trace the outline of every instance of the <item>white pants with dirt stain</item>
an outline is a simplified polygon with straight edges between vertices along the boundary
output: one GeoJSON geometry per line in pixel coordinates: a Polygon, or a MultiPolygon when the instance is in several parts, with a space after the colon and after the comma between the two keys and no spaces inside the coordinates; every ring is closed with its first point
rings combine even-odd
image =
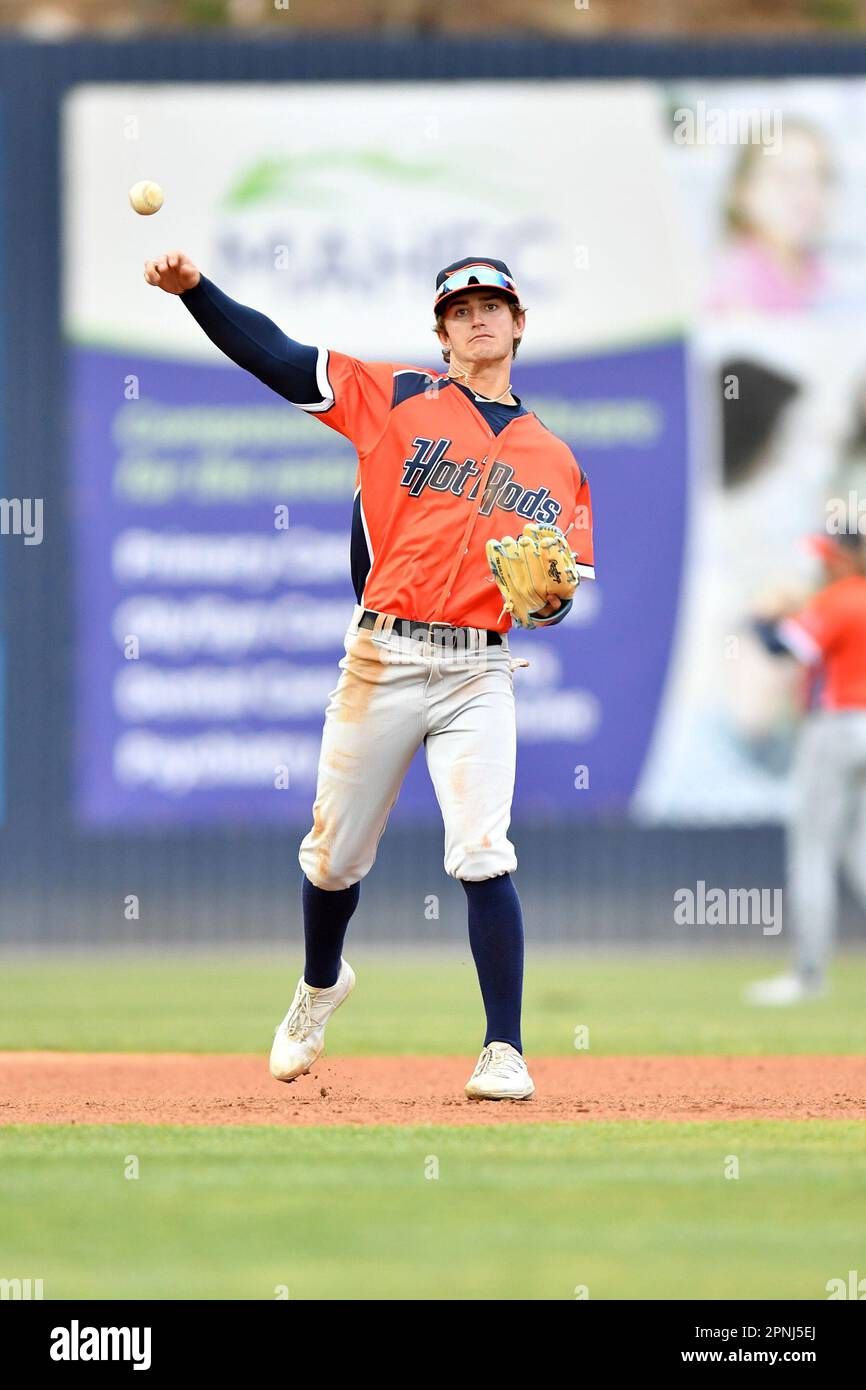
{"type": "Polygon", "coordinates": [[[364,610],[356,605],[345,639],[345,654],[339,664],[342,673],[326,709],[312,828],[300,846],[299,861],[308,879],[319,888],[333,891],[347,888],[364,877],[371,868],[390,813],[415,752],[422,743],[445,827],[445,872],[460,880],[484,880],[516,869],[515,848],[508,839],[516,760],[516,728],[511,659],[505,635],[501,646],[486,646],[485,633],[470,629],[470,642],[462,649],[393,632],[393,619],[378,617],[376,630],[357,627],[364,610]]]}
{"type": "Polygon", "coordinates": [[[799,973],[806,979],[819,984],[826,968],[835,935],[840,870],[844,871],[861,905],[866,911],[866,710],[816,711],[807,716],[801,729],[793,772],[794,802],[788,835],[788,883],[799,973]]]}

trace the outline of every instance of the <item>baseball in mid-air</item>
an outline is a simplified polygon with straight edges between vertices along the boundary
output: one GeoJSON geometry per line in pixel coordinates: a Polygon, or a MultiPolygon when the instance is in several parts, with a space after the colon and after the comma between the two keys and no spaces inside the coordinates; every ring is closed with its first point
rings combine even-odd
{"type": "Polygon", "coordinates": [[[152,181],[144,180],[133,185],[129,191],[129,200],[132,207],[136,212],[142,215],[152,215],[160,209],[164,201],[164,193],[160,185],[152,181]]]}

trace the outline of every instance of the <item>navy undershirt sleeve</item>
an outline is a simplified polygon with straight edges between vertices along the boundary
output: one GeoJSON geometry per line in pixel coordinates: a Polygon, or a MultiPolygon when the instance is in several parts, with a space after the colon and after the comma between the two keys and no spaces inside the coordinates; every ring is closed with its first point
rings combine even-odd
{"type": "Polygon", "coordinates": [[[202,274],[197,286],[182,293],[180,299],[214,344],[233,361],[287,400],[297,405],[318,404],[323,398],[315,377],[319,348],[299,343],[290,338],[267,316],[232,299],[202,274]]]}
{"type": "Polygon", "coordinates": [[[753,620],[752,625],[753,630],[767,651],[773,655],[792,655],[790,648],[780,639],[776,625],[772,622],[760,620],[753,620]]]}

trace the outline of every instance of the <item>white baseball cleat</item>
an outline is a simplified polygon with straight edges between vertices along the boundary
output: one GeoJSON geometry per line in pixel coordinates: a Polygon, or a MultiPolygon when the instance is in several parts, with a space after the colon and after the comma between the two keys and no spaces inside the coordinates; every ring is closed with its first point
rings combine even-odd
{"type": "Polygon", "coordinates": [[[811,987],[806,985],[800,977],[794,974],[787,974],[769,979],[757,981],[747,986],[744,992],[744,1001],[752,1005],[781,1007],[792,1005],[819,997],[825,992],[822,986],[811,987]]]}
{"type": "Polygon", "coordinates": [[[272,1076],[279,1081],[290,1082],[309,1071],[324,1051],[324,1033],[326,1024],[331,1015],[349,995],[355,986],[355,974],[345,960],[341,959],[340,973],[334,985],[326,988],[314,988],[306,984],[302,976],[297,986],[290,1009],[276,1030],[269,1063],[272,1076]]]}
{"type": "Polygon", "coordinates": [[[508,1043],[494,1041],[484,1047],[474,1071],[465,1087],[466,1093],[471,1099],[508,1100],[528,1099],[536,1090],[522,1055],[508,1043]]]}

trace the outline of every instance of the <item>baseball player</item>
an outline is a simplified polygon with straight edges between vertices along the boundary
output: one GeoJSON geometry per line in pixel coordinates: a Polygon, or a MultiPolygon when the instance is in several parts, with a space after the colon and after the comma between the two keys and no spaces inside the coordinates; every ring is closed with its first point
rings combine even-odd
{"type": "Polygon", "coordinates": [[[521,908],[511,875],[518,861],[508,836],[515,771],[515,709],[508,635],[512,620],[527,628],[555,624],[566,616],[580,578],[594,578],[591,505],[587,478],[566,444],[549,431],[511,390],[510,369],[525,327],[525,311],[508,265],[490,257],[467,257],[442,269],[435,278],[435,330],[448,371],[442,374],[401,363],[360,361],[341,352],[291,340],[265,315],[232,301],[180,251],[145,264],[146,281],[176,295],[220,350],[294,405],[351,440],[359,454],[351,524],[351,574],[357,601],[347,630],[339,680],[327,704],[311,829],[299,847],[306,960],[290,1009],[276,1031],[269,1063],[273,1077],[288,1082],[309,1071],[324,1049],[325,1023],[353,989],[356,976],[341,954],[346,931],[410,761],[422,744],[444,823],[446,872],[461,881],[467,896],[469,937],[486,1015],[485,1043],[465,1092],[474,1099],[526,1099],[535,1091],[522,1051],[521,1016],[524,947],[521,908]]]}
{"type": "Polygon", "coordinates": [[[811,544],[822,558],[826,582],[802,607],[757,619],[755,628],[769,652],[795,657],[807,669],[807,711],[801,727],[793,770],[793,803],[787,834],[787,873],[789,909],[793,923],[796,952],[794,972],[750,985],[746,1000],[759,1005],[791,1005],[823,993],[836,924],[839,870],[841,866],[866,911],[866,558],[862,537],[855,532],[814,537],[811,544]]]}

